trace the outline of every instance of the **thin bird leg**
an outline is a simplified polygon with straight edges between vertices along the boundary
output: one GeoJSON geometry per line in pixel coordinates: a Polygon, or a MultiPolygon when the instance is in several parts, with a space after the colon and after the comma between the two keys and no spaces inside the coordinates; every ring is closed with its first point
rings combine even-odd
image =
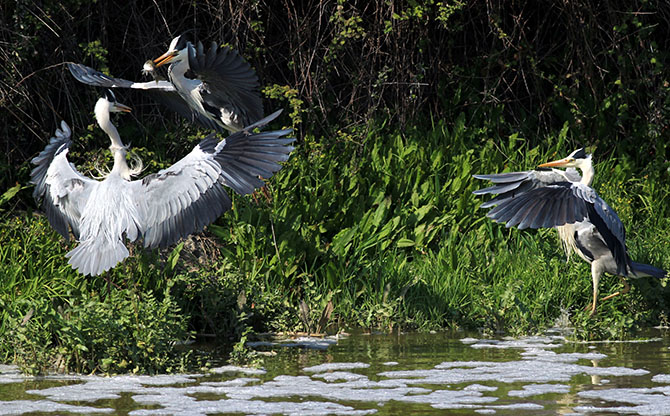
{"type": "Polygon", "coordinates": [[[621,294],[625,294],[626,293],[630,290],[630,286],[627,280],[621,276],[619,276],[620,279],[624,287],[623,289],[605,297],[601,299],[601,302],[612,298],[621,294]]]}
{"type": "MultiPolygon", "coordinates": [[[[597,266],[592,262],[592,269],[593,291],[593,302],[591,306],[591,311],[589,315],[592,316],[594,315],[597,307],[598,291],[599,280],[601,272],[597,266]]],[[[588,305],[585,310],[589,309],[588,305]]]]}

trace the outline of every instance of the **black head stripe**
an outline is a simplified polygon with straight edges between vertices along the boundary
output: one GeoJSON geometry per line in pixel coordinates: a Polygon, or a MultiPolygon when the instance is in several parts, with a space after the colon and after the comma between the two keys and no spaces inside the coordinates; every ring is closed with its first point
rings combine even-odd
{"type": "Polygon", "coordinates": [[[176,50],[181,50],[185,48],[186,48],[187,44],[192,41],[192,35],[193,37],[192,31],[187,31],[180,35],[177,43],[175,47],[176,50]]]}
{"type": "Polygon", "coordinates": [[[111,89],[106,89],[104,93],[104,97],[109,101],[112,102],[116,102],[116,99],[114,94],[111,89]]]}
{"type": "Polygon", "coordinates": [[[573,157],[576,159],[584,159],[588,156],[587,155],[583,147],[574,152],[573,157]]]}

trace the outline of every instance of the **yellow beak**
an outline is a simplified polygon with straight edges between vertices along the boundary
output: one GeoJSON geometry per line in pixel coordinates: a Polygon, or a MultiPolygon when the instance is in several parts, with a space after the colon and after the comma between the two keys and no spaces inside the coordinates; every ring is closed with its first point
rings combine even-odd
{"type": "Polygon", "coordinates": [[[170,62],[175,58],[178,53],[177,51],[169,51],[154,60],[155,67],[159,67],[170,62]]]}
{"type": "Polygon", "coordinates": [[[115,103],[114,106],[116,109],[122,112],[131,112],[132,110],[130,107],[120,103],[115,103]]]}
{"type": "Polygon", "coordinates": [[[566,158],[554,161],[545,163],[538,165],[538,167],[563,167],[567,166],[570,162],[570,160],[566,158]]]}

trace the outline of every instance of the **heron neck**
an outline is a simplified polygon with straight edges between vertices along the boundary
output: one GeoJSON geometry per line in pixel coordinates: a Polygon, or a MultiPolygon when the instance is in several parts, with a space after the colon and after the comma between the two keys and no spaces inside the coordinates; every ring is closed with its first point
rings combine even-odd
{"type": "Polygon", "coordinates": [[[580,182],[585,185],[590,186],[593,180],[594,176],[594,170],[590,157],[586,160],[588,161],[582,165],[580,168],[582,172],[582,178],[580,182]]]}
{"type": "Polygon", "coordinates": [[[112,143],[112,147],[124,148],[124,146],[119,135],[118,131],[115,126],[111,123],[109,111],[100,111],[97,106],[95,114],[99,125],[104,132],[108,135],[112,143]]]}
{"type": "Polygon", "coordinates": [[[168,73],[171,77],[174,76],[184,77],[185,74],[190,68],[188,61],[188,57],[184,56],[183,58],[172,64],[170,66],[168,69],[168,73]]]}
{"type": "Polygon", "coordinates": [[[130,180],[130,170],[127,163],[126,158],[126,150],[124,147],[118,148],[114,146],[110,146],[110,150],[113,152],[114,158],[114,163],[110,174],[116,174],[120,176],[124,179],[128,181],[130,180]]]}

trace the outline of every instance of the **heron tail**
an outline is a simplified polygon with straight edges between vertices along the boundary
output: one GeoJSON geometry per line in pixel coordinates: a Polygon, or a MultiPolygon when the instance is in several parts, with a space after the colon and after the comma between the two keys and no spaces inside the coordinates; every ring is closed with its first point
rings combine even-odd
{"type": "Polygon", "coordinates": [[[649,276],[661,279],[667,277],[667,273],[666,271],[647,264],[631,262],[633,273],[639,277],[645,276],[649,276]]]}
{"type": "Polygon", "coordinates": [[[80,243],[78,246],[65,255],[70,259],[69,264],[75,269],[84,275],[96,276],[112,268],[129,256],[129,252],[121,240],[116,240],[112,241],[101,239],[91,239],[80,243]]]}

